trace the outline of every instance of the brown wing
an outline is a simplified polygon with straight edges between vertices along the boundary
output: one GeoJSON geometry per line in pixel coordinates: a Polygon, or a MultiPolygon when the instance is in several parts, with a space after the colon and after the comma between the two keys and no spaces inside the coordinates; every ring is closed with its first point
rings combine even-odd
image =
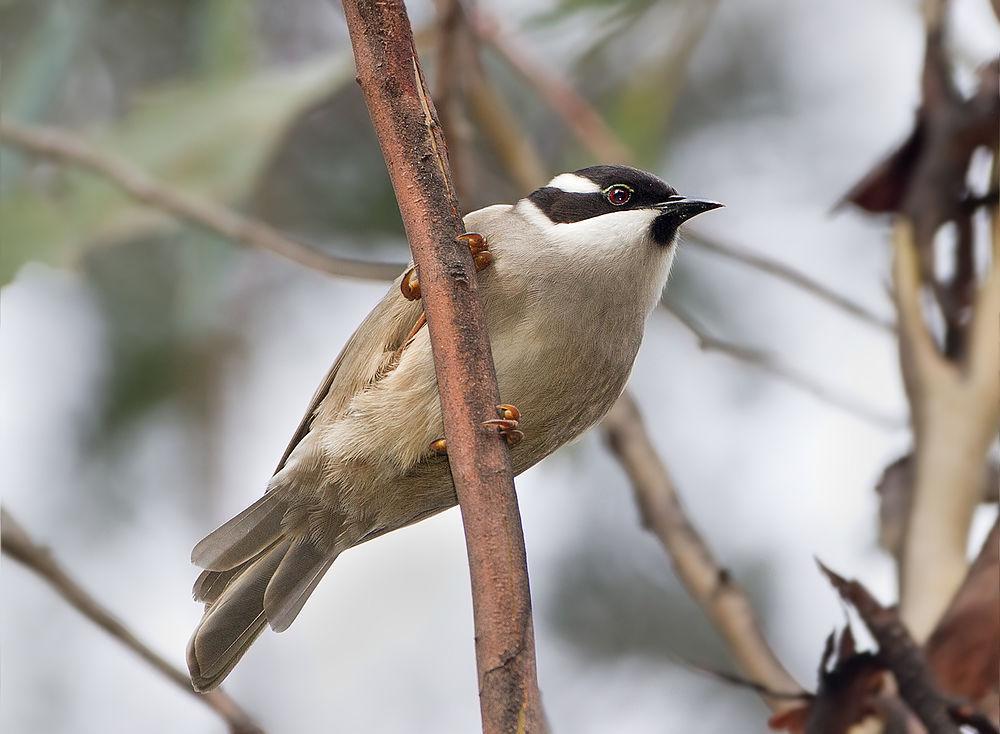
{"type": "Polygon", "coordinates": [[[276,468],[275,473],[282,469],[293,450],[309,432],[317,412],[321,409],[325,416],[334,416],[343,413],[352,398],[359,392],[385,376],[398,361],[400,352],[422,312],[420,301],[407,301],[399,291],[401,276],[395,280],[388,293],[373,309],[349,339],[319,386],[276,468]]]}

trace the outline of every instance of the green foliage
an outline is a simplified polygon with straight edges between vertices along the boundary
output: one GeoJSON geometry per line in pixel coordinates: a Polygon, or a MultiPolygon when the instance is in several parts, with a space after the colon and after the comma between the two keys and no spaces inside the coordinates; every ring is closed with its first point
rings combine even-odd
{"type": "MultiPolygon", "coordinates": [[[[327,61],[239,79],[215,78],[162,88],[146,94],[120,122],[92,138],[99,148],[135,164],[156,178],[190,194],[224,202],[237,202],[251,191],[259,172],[297,115],[351,79],[350,61],[343,56],[332,63],[327,61]]],[[[5,243],[0,258],[0,280],[7,282],[27,259],[55,262],[65,261],[93,245],[147,236],[171,222],[163,214],[135,204],[104,181],[83,173],[65,172],[45,189],[26,181],[0,201],[0,238],[5,243]]]]}

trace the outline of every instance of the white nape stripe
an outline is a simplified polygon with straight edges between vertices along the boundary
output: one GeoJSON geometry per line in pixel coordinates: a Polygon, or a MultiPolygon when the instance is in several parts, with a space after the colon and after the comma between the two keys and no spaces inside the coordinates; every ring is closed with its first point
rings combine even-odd
{"type": "Polygon", "coordinates": [[[526,198],[520,200],[515,207],[515,210],[529,223],[541,229],[546,230],[554,226],[554,224],[537,205],[526,198]]]}
{"type": "Polygon", "coordinates": [[[591,193],[601,191],[601,188],[594,182],[586,178],[570,173],[563,173],[552,179],[546,186],[548,187],[557,188],[570,193],[591,193]]]}

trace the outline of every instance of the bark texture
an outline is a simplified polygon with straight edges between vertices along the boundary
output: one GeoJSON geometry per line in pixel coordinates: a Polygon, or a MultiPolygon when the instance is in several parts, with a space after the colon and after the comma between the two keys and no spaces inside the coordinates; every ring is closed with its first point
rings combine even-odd
{"type": "Polygon", "coordinates": [[[492,356],[470,250],[454,238],[464,231],[449,166],[445,141],[419,65],[405,8],[400,0],[345,0],[343,4],[355,55],[358,77],[387,165],[419,275],[441,399],[450,465],[463,518],[471,573],[481,709],[484,732],[535,732],[544,728],[537,684],[531,611],[524,543],[507,446],[496,430],[483,427],[482,421],[494,418],[499,399],[492,356]]]}

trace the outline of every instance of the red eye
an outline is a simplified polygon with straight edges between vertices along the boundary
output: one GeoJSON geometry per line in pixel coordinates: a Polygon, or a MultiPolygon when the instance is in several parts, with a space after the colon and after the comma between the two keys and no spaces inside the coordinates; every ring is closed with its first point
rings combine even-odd
{"type": "Polygon", "coordinates": [[[631,189],[623,185],[615,185],[608,188],[605,195],[608,201],[615,206],[622,206],[628,203],[632,197],[632,193],[631,189]]]}

